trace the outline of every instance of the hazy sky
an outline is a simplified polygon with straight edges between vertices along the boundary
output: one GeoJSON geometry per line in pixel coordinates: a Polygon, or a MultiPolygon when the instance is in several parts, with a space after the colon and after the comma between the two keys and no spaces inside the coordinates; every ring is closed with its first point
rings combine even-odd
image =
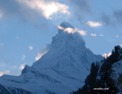
{"type": "Polygon", "coordinates": [[[99,54],[103,55],[105,53],[109,53],[115,45],[122,45],[122,0],[0,0],[0,75],[4,74],[5,73],[10,74],[19,75],[25,64],[32,65],[32,63],[36,61],[37,60],[39,55],[41,55],[46,48],[51,42],[52,38],[57,32],[57,27],[61,22],[65,21],[70,23],[71,24],[76,28],[83,33],[82,37],[83,37],[86,43],[86,47],[90,48],[95,54],[99,54]]]}

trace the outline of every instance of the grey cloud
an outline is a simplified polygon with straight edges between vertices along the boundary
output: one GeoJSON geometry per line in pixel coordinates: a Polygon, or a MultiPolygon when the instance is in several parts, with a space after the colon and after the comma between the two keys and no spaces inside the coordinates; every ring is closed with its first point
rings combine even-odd
{"type": "Polygon", "coordinates": [[[108,25],[111,24],[111,18],[108,16],[104,14],[104,16],[103,14],[101,18],[104,23],[108,25]]]}
{"type": "Polygon", "coordinates": [[[41,27],[43,30],[44,26],[46,26],[48,27],[49,23],[48,25],[49,21],[48,21],[41,15],[40,15],[36,12],[32,10],[23,4],[22,5],[19,1],[18,3],[18,0],[0,0],[0,11],[2,11],[3,15],[3,19],[14,17],[19,19],[23,22],[25,23],[26,21],[28,23],[29,21],[29,23],[34,25],[35,27],[40,29],[41,27]]]}
{"type": "Polygon", "coordinates": [[[71,14],[73,18],[70,19],[74,19],[74,23],[76,21],[80,23],[81,24],[83,24],[83,22],[82,22],[84,17],[90,15],[92,11],[90,4],[92,2],[89,0],[68,0],[66,1],[70,3],[66,3],[69,7],[71,14]]]}
{"type": "Polygon", "coordinates": [[[3,13],[3,16],[4,18],[9,17],[15,17],[16,16],[22,18],[24,20],[29,20],[27,19],[31,20],[35,20],[35,18],[39,18],[35,16],[39,14],[35,12],[30,9],[26,6],[18,2],[18,0],[0,0],[0,11],[4,12],[3,13]]]}
{"type": "Polygon", "coordinates": [[[90,6],[90,1],[88,0],[73,0],[72,2],[75,4],[76,8],[83,11],[84,12],[90,12],[91,11],[90,6]]]}
{"type": "Polygon", "coordinates": [[[102,23],[106,26],[116,26],[117,23],[115,22],[114,17],[113,17],[109,15],[103,14],[101,17],[101,19],[102,23]]]}
{"type": "Polygon", "coordinates": [[[82,20],[83,16],[85,16],[87,14],[91,13],[90,5],[90,1],[88,0],[72,0],[72,1],[74,5],[73,9],[74,7],[74,13],[80,22],[82,20]]]}
{"type": "Polygon", "coordinates": [[[4,16],[11,16],[20,12],[20,5],[15,1],[17,0],[0,0],[0,9],[4,14],[4,16]]]}
{"type": "Polygon", "coordinates": [[[113,11],[112,15],[110,15],[102,14],[101,19],[101,20],[105,25],[110,26],[119,26],[120,24],[121,22],[122,24],[122,10],[120,11],[116,10],[114,11],[113,11]]]}
{"type": "MultiPolygon", "coordinates": [[[[4,17],[7,18],[12,17],[16,17],[20,19],[22,20],[20,21],[28,22],[33,24],[38,28],[44,28],[44,26],[50,24],[48,23],[52,21],[48,20],[47,20],[41,15],[40,15],[36,12],[32,10],[23,4],[22,4],[16,1],[19,1],[17,0],[0,0],[0,11],[1,9],[4,13],[4,17]]],[[[65,2],[63,3],[70,6],[68,7],[72,9],[70,10],[74,16],[74,18],[72,19],[77,20],[81,22],[84,16],[88,15],[88,13],[91,13],[90,2],[92,1],[86,0],[69,0],[69,2],[67,1],[60,0],[57,2],[65,2]]],[[[61,18],[59,19],[62,21],[66,19],[66,18],[61,18]]],[[[48,2],[52,0],[50,0],[45,0],[45,2],[48,2]]],[[[55,1],[57,0],[53,0],[51,1],[55,1]]],[[[68,18],[67,16],[67,20],[68,18]]]]}
{"type": "Polygon", "coordinates": [[[113,15],[117,21],[117,22],[122,23],[122,10],[118,10],[120,11],[115,11],[113,14],[113,15]]]}
{"type": "MultiPolygon", "coordinates": [[[[24,5],[19,3],[18,0],[0,0],[0,10],[4,12],[4,17],[8,17],[16,15],[19,17],[24,17],[22,18],[27,19],[31,17],[31,19],[34,19],[35,16],[34,13],[35,15],[34,11],[33,11],[24,5]]],[[[79,19],[82,18],[83,14],[84,16],[84,12],[89,13],[91,11],[89,3],[91,1],[87,0],[70,0],[70,5],[72,6],[68,6],[72,8],[71,11],[73,11],[73,13],[75,13],[79,19]]],[[[47,2],[52,1],[50,0],[45,0],[45,2],[47,2]]],[[[61,2],[62,2],[62,0],[58,0],[61,2]]],[[[55,1],[55,0],[51,0],[53,1],[55,1]]],[[[66,1],[65,2],[66,4],[66,1]]]]}

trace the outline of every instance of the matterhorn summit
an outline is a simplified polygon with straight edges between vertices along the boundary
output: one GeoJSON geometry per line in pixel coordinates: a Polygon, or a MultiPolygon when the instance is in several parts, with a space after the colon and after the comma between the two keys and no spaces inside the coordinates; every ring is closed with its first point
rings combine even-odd
{"type": "Polygon", "coordinates": [[[99,61],[103,58],[99,55],[96,55],[91,52],[87,47],[86,49],[85,43],[82,37],[77,32],[73,32],[74,28],[73,26],[66,22],[64,22],[60,24],[58,30],[58,34],[52,38],[52,42],[46,54],[41,57],[38,61],[34,62],[32,66],[28,66],[26,65],[22,72],[23,73],[19,76],[15,76],[5,75],[0,78],[0,90],[2,93],[3,94],[35,94],[68,94],[82,86],[83,86],[85,78],[86,78],[90,71],[90,67],[93,61],[94,62],[99,61]]]}
{"type": "Polygon", "coordinates": [[[67,22],[62,22],[60,25],[61,27],[66,28],[74,28],[72,25],[67,22]]]}

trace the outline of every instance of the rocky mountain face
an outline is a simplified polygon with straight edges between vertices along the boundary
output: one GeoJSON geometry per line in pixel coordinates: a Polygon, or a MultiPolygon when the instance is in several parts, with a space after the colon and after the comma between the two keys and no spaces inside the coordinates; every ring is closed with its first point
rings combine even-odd
{"type": "Polygon", "coordinates": [[[85,85],[81,88],[73,93],[76,94],[122,94],[122,48],[119,46],[115,46],[113,50],[111,55],[107,58],[103,60],[100,62],[96,62],[92,63],[91,68],[90,74],[87,77],[85,81],[85,85]]]}
{"type": "Polygon", "coordinates": [[[85,47],[85,43],[81,36],[77,33],[71,33],[69,30],[73,29],[74,27],[68,23],[64,22],[63,22],[58,30],[58,34],[54,37],[52,38],[52,42],[50,48],[49,48],[47,53],[40,58],[39,60],[34,63],[31,67],[26,65],[22,72],[23,73],[19,76],[3,75],[5,76],[0,77],[0,94],[2,91],[2,94],[11,94],[68,94],[74,90],[76,90],[82,86],[83,86],[85,79],[90,72],[90,66],[92,63],[93,62],[100,61],[102,58],[102,56],[93,54],[89,49],[85,47]],[[17,91],[14,93],[12,92],[17,91]]]}
{"type": "Polygon", "coordinates": [[[23,89],[18,88],[10,87],[7,88],[1,85],[0,86],[0,94],[32,94],[32,93],[23,89]]]}

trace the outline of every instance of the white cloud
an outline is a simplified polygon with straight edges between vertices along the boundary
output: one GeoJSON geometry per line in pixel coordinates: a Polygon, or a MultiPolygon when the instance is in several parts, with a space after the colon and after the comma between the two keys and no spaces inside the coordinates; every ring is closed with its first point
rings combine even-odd
{"type": "Polygon", "coordinates": [[[28,48],[30,52],[31,51],[33,50],[33,46],[30,45],[28,48]]]}
{"type": "Polygon", "coordinates": [[[74,33],[75,31],[75,29],[73,28],[65,28],[64,31],[70,33],[74,33]]]}
{"type": "Polygon", "coordinates": [[[78,29],[79,28],[75,28],[67,27],[69,28],[64,28],[60,26],[58,26],[58,29],[60,29],[64,31],[64,32],[71,33],[76,33],[76,32],[80,34],[81,36],[85,36],[86,35],[86,31],[78,29]]]}
{"type": "Polygon", "coordinates": [[[105,58],[109,57],[112,53],[111,52],[103,54],[104,59],[105,58]]]}
{"type": "Polygon", "coordinates": [[[47,53],[49,51],[46,49],[40,53],[39,52],[35,58],[36,61],[40,59],[43,55],[47,53]]]}
{"type": "Polygon", "coordinates": [[[98,35],[94,33],[91,33],[91,35],[92,37],[96,37],[98,35]]]}
{"type": "Polygon", "coordinates": [[[4,75],[5,74],[9,74],[11,72],[9,70],[5,70],[7,71],[0,72],[0,76],[4,75]]]}
{"type": "Polygon", "coordinates": [[[63,30],[65,32],[71,33],[75,33],[76,31],[76,29],[69,27],[68,28],[64,28],[60,26],[58,26],[58,29],[63,30]]]}
{"type": "Polygon", "coordinates": [[[101,22],[95,21],[88,21],[86,24],[91,27],[96,28],[94,27],[99,27],[103,25],[101,22]]]}
{"type": "Polygon", "coordinates": [[[53,0],[48,1],[48,2],[45,0],[18,0],[20,3],[25,4],[31,9],[39,13],[45,17],[47,19],[51,19],[53,15],[57,14],[57,13],[69,15],[70,13],[68,9],[70,8],[66,5],[53,0]]]}
{"type": "Polygon", "coordinates": [[[25,64],[21,64],[19,68],[19,70],[23,70],[25,68],[25,64]]]}
{"type": "Polygon", "coordinates": [[[79,30],[78,33],[82,36],[86,36],[86,31],[82,30],[79,30]]]}

